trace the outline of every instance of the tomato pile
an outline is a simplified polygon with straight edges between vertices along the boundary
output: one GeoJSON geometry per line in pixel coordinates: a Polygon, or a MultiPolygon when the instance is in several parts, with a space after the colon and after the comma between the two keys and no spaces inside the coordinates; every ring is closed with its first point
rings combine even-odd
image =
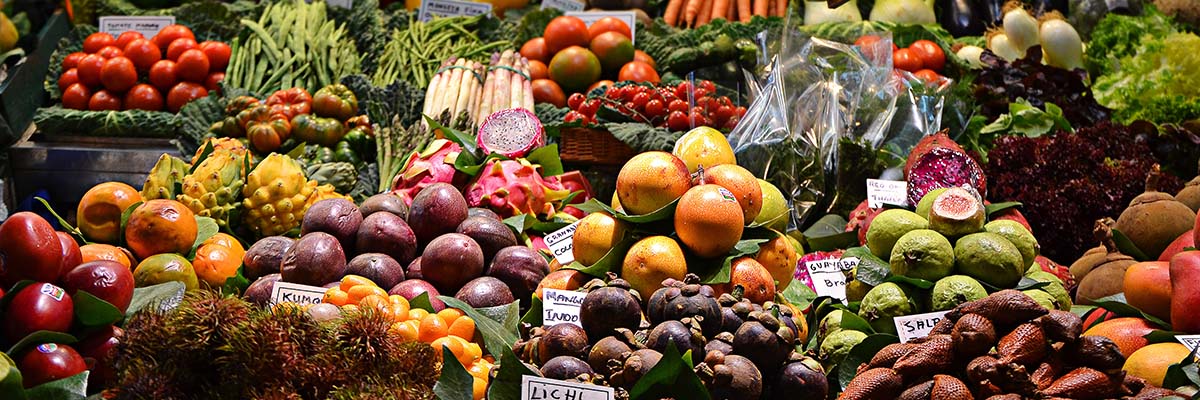
{"type": "MultiPolygon", "coordinates": [[[[936,81],[942,77],[941,73],[945,65],[946,59],[943,49],[933,41],[923,39],[915,41],[906,48],[898,48],[893,42],[892,49],[893,69],[907,71],[926,82],[936,81]]],[[[874,35],[866,35],[857,39],[854,44],[864,48],[878,42],[880,38],[874,35]]]]}
{"type": "Polygon", "coordinates": [[[168,110],[175,113],[191,100],[206,96],[209,90],[217,90],[229,61],[231,49],[228,44],[216,41],[197,42],[191,29],[181,25],[169,25],[149,39],[134,31],[127,31],[114,38],[111,34],[100,32],[89,35],[84,41],[82,51],[69,54],[62,61],[63,72],[57,83],[62,95],[63,107],[91,111],[133,109],[153,111],[168,110]]]}
{"type": "Polygon", "coordinates": [[[579,122],[586,126],[596,122],[596,113],[605,108],[616,112],[632,121],[647,123],[674,131],[685,131],[697,126],[709,126],[726,130],[732,130],[744,115],[747,109],[743,106],[737,106],[726,96],[717,96],[714,82],[700,79],[695,85],[690,81],[684,81],[674,86],[630,84],[607,87],[599,97],[589,97],[579,93],[572,94],[566,102],[571,111],[564,117],[564,122],[579,122]]]}
{"type": "Polygon", "coordinates": [[[634,49],[631,28],[620,19],[612,17],[601,18],[589,26],[578,17],[562,16],[552,20],[545,29],[542,36],[530,40],[523,44],[520,50],[521,55],[529,60],[534,97],[536,102],[553,104],[559,108],[566,105],[566,93],[585,93],[598,86],[611,85],[613,80],[646,83],[658,83],[660,79],[653,60],[646,53],[634,49]]]}

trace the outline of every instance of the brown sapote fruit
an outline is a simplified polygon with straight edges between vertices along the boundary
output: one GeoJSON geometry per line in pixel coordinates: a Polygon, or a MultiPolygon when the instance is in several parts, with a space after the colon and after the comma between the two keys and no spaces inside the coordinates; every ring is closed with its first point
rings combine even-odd
{"type": "Polygon", "coordinates": [[[1156,259],[1170,243],[1180,235],[1193,228],[1196,214],[1189,206],[1176,200],[1171,194],[1157,191],[1160,175],[1159,166],[1155,165],[1147,178],[1145,192],[1134,198],[1117,220],[1116,228],[1123,233],[1150,259],[1156,259]]]}
{"type": "Polygon", "coordinates": [[[1194,212],[1200,212],[1200,175],[1198,175],[1187,183],[1185,185],[1175,196],[1176,200],[1186,205],[1194,212]]]}
{"type": "Polygon", "coordinates": [[[1076,294],[1075,303],[1082,305],[1092,305],[1093,301],[1104,297],[1123,292],[1124,288],[1124,277],[1126,270],[1138,262],[1133,258],[1118,251],[1110,229],[1103,221],[1097,221],[1096,225],[1097,235],[1104,238],[1103,244],[1107,252],[1102,263],[1096,265],[1089,270],[1083,278],[1079,280],[1079,284],[1076,294]]]}

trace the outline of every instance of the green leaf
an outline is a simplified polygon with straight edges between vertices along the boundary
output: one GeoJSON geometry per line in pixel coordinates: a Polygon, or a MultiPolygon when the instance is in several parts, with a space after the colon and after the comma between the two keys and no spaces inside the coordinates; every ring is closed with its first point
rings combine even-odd
{"type": "Polygon", "coordinates": [[[887,276],[886,282],[901,283],[907,284],[921,289],[928,290],[935,284],[932,282],[927,280],[898,275],[893,275],[887,276]]]}
{"type": "Polygon", "coordinates": [[[473,308],[468,304],[456,298],[445,296],[438,296],[446,305],[460,310],[475,320],[477,328],[483,336],[485,346],[490,354],[498,354],[505,349],[510,349],[519,338],[517,331],[517,321],[519,317],[519,309],[516,301],[507,305],[478,310],[473,308]],[[480,310],[487,310],[486,313],[480,310]]]}
{"type": "Polygon", "coordinates": [[[224,294],[241,295],[252,283],[244,275],[244,265],[239,267],[236,274],[226,279],[220,291],[224,294]]]}
{"type": "Polygon", "coordinates": [[[57,213],[49,203],[49,202],[40,197],[34,197],[56,218],[63,230],[78,238],[79,241],[85,244],[88,244],[87,238],[83,235],[82,231],[69,223],[57,213]]]}
{"type": "Polygon", "coordinates": [[[720,268],[713,269],[706,271],[697,270],[698,275],[702,278],[702,283],[707,284],[721,284],[730,282],[731,264],[734,259],[748,255],[756,254],[759,250],[761,244],[766,242],[770,239],[745,239],[736,243],[731,253],[724,258],[720,268]]]}
{"type": "Polygon", "coordinates": [[[1115,314],[1119,317],[1129,317],[1142,318],[1159,327],[1165,329],[1170,329],[1171,325],[1167,322],[1155,316],[1145,313],[1138,309],[1128,304],[1123,293],[1119,293],[1114,295],[1106,297],[1093,301],[1094,305],[1109,311],[1115,314]]]}
{"type": "Polygon", "coordinates": [[[1197,355],[1194,349],[1190,354],[1178,363],[1171,365],[1168,369],[1163,381],[1162,387],[1167,388],[1177,388],[1190,385],[1200,385],[1200,371],[1197,364],[1196,357],[1197,355]]]}
{"type": "Polygon", "coordinates": [[[1178,343],[1176,336],[1180,335],[1184,335],[1187,333],[1173,331],[1161,330],[1156,329],[1142,336],[1148,340],[1149,344],[1162,343],[1178,343]]]}
{"type": "Polygon", "coordinates": [[[1003,202],[1001,203],[994,203],[985,205],[985,212],[989,218],[993,215],[1010,209],[1023,206],[1020,202],[1003,202]]]}
{"type": "Polygon", "coordinates": [[[1046,282],[1040,281],[1027,277],[1022,277],[1014,289],[1021,291],[1036,289],[1040,289],[1049,285],[1051,282],[1046,282]]]}
{"type": "Polygon", "coordinates": [[[188,258],[189,260],[194,258],[196,251],[200,246],[205,241],[212,237],[219,232],[219,226],[214,219],[208,217],[198,216],[194,216],[197,224],[197,235],[188,258]]]}
{"type": "Polygon", "coordinates": [[[296,145],[291,151],[286,154],[289,158],[296,160],[303,159],[306,151],[307,144],[302,142],[296,145]]]}
{"type": "Polygon", "coordinates": [[[854,247],[846,250],[843,254],[842,258],[853,257],[860,259],[855,271],[855,279],[871,286],[876,286],[888,281],[888,277],[891,275],[890,264],[875,256],[865,247],[854,247]]]}
{"type": "Polygon", "coordinates": [[[1142,251],[1124,234],[1114,227],[1111,231],[1113,238],[1119,252],[1134,258],[1136,261],[1149,261],[1153,259],[1142,251]]]}
{"type": "Polygon", "coordinates": [[[87,399],[87,387],[89,371],[85,371],[78,374],[65,378],[45,383],[26,390],[25,395],[31,399],[75,400],[87,399]]]}
{"type": "Polygon", "coordinates": [[[508,160],[508,158],[498,154],[493,153],[486,156],[481,160],[476,158],[471,154],[464,151],[455,159],[455,169],[469,176],[477,176],[487,164],[494,160],[508,160]]]}
{"type": "Polygon", "coordinates": [[[843,217],[836,214],[829,214],[820,218],[811,226],[803,232],[804,237],[808,239],[819,237],[825,237],[837,235],[845,232],[845,227],[848,221],[843,217]]]}
{"type": "Polygon", "coordinates": [[[21,280],[16,283],[4,293],[3,297],[0,297],[0,310],[6,310],[8,305],[19,291],[35,282],[31,280],[21,280]]]}
{"type": "Polygon", "coordinates": [[[844,329],[854,330],[870,334],[876,333],[874,329],[869,322],[845,306],[835,302],[832,307],[847,311],[842,314],[842,318],[840,326],[844,329]]]}
{"type": "Polygon", "coordinates": [[[138,311],[148,306],[154,305],[160,310],[170,309],[175,307],[182,300],[187,287],[181,282],[177,281],[171,281],[151,286],[135,288],[133,294],[130,304],[126,311],[126,319],[130,318],[138,311]]]}
{"type": "Polygon", "coordinates": [[[440,399],[445,400],[471,400],[473,391],[474,378],[457,359],[455,355],[450,351],[448,347],[443,346],[442,350],[443,354],[443,363],[440,376],[433,389],[434,394],[440,399]]]}
{"type": "Polygon", "coordinates": [[[557,144],[551,144],[533,150],[526,158],[531,163],[541,165],[541,176],[553,176],[560,175],[564,173],[562,162],[559,153],[557,144]]]}
{"type": "Polygon", "coordinates": [[[668,219],[673,217],[678,200],[677,199],[655,211],[647,214],[639,215],[628,215],[622,212],[618,212],[606,204],[594,198],[586,202],[575,206],[586,213],[601,212],[605,212],[613,216],[614,218],[633,223],[646,223],[659,221],[668,219]]]}
{"type": "Polygon", "coordinates": [[[843,391],[849,383],[857,374],[857,369],[861,364],[869,362],[878,352],[888,345],[900,342],[898,336],[887,334],[872,334],[853,347],[843,360],[843,361],[836,366],[836,377],[843,391]]]}
{"type": "Polygon", "coordinates": [[[5,353],[16,356],[20,356],[24,352],[38,345],[46,343],[71,344],[78,342],[77,338],[67,333],[40,330],[29,334],[10,347],[5,353]]]}
{"type": "Polygon", "coordinates": [[[786,301],[801,310],[808,309],[818,297],[815,291],[811,288],[795,279],[780,294],[786,301]]]}
{"type": "Polygon", "coordinates": [[[599,260],[594,264],[586,267],[577,261],[574,261],[563,268],[573,269],[598,278],[604,278],[606,273],[610,271],[619,271],[622,262],[629,249],[637,240],[631,237],[626,237],[611,249],[599,260]]]}
{"type": "Polygon", "coordinates": [[[521,362],[516,356],[511,349],[504,349],[499,356],[499,369],[496,375],[489,383],[487,398],[491,400],[520,400],[522,375],[541,376],[540,372],[531,368],[526,364],[521,362]]]}
{"type": "Polygon", "coordinates": [[[519,235],[532,226],[537,222],[537,218],[529,214],[520,214],[504,219],[503,222],[515,231],[514,232],[519,235]]]}
{"type": "Polygon", "coordinates": [[[120,244],[125,246],[125,240],[124,233],[129,219],[134,211],[145,202],[137,202],[123,210],[121,217],[120,230],[120,244]]]}
{"type": "Polygon", "coordinates": [[[72,298],[74,305],[74,313],[76,318],[85,327],[94,327],[107,325],[115,323],[121,320],[124,316],[119,309],[110,303],[91,294],[82,290],[78,290],[72,298]]]}
{"type": "MultiPolygon", "coordinates": [[[[206,141],[197,159],[190,167],[188,171],[188,175],[192,174],[199,166],[199,165],[211,155],[215,149],[211,141],[206,141]]],[[[300,157],[291,157],[294,159],[300,157]]],[[[304,147],[302,145],[297,147],[304,147]]],[[[303,152],[301,149],[301,155],[303,152]]]]}
{"type": "Polygon", "coordinates": [[[464,152],[472,155],[477,154],[478,149],[474,135],[467,133],[441,125],[438,121],[428,116],[424,116],[425,120],[428,124],[429,128],[429,132],[434,132],[438,130],[442,131],[444,137],[458,144],[462,147],[464,152]]]}
{"type": "Polygon", "coordinates": [[[671,398],[690,399],[710,399],[709,393],[691,367],[680,354],[674,343],[669,343],[667,348],[658,364],[636,382],[630,393],[630,400],[671,398]]]}
{"type": "Polygon", "coordinates": [[[411,308],[416,308],[423,309],[431,313],[435,313],[436,312],[430,301],[428,292],[423,292],[410,300],[410,304],[411,308]]]}
{"type": "Polygon", "coordinates": [[[542,320],[543,302],[539,297],[531,295],[531,301],[530,306],[524,316],[520,319],[519,323],[526,323],[532,326],[543,326],[542,320]]]}

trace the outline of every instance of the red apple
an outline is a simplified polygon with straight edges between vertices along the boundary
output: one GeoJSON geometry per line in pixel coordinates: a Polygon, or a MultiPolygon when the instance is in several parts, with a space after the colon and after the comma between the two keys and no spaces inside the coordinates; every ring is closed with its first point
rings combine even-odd
{"type": "Polygon", "coordinates": [[[1189,230],[1170,243],[1168,246],[1163,252],[1158,259],[1158,261],[1163,261],[1170,262],[1171,257],[1189,247],[1195,247],[1195,241],[1194,230],[1189,230]]]}
{"type": "Polygon", "coordinates": [[[49,283],[37,282],[23,288],[13,296],[4,314],[4,332],[10,342],[15,342],[34,332],[41,330],[60,332],[67,332],[71,326],[73,319],[73,302],[70,296],[64,289],[49,283]]]}
{"type": "Polygon", "coordinates": [[[85,361],[73,348],[63,344],[45,343],[27,351],[18,364],[18,368],[22,373],[24,388],[30,388],[45,383],[73,376],[88,370],[85,361]]]}
{"type": "Polygon", "coordinates": [[[108,387],[114,382],[115,374],[112,362],[115,348],[123,335],[123,329],[110,325],[91,334],[75,345],[80,355],[86,359],[90,359],[89,387],[108,387]]]}
{"type": "Polygon", "coordinates": [[[10,216],[0,227],[0,286],[9,287],[20,280],[31,280],[43,282],[56,282],[61,273],[63,252],[60,240],[49,223],[38,215],[30,212],[20,212],[10,216]]]}
{"type": "Polygon", "coordinates": [[[81,290],[108,302],[124,313],[131,301],[135,284],[129,268],[115,261],[105,260],[98,260],[81,264],[69,271],[63,278],[63,284],[69,294],[75,296],[77,291],[81,290]]]}
{"type": "Polygon", "coordinates": [[[1172,257],[1169,266],[1170,279],[1172,287],[1171,310],[1171,318],[1172,330],[1192,334],[1200,334],[1200,319],[1191,313],[1200,305],[1200,251],[1193,250],[1178,253],[1172,257]]]}
{"type": "Polygon", "coordinates": [[[77,266],[82,263],[82,255],[79,246],[72,236],[66,233],[61,231],[56,232],[62,247],[62,264],[60,273],[65,274],[77,266]]]}

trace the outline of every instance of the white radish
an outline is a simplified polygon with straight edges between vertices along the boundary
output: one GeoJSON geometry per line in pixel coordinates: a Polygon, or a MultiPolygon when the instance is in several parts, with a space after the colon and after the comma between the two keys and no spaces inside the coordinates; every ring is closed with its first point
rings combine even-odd
{"type": "Polygon", "coordinates": [[[997,55],[1007,61],[1014,61],[1020,58],[1024,53],[1015,48],[1006,34],[997,32],[991,35],[988,40],[988,48],[997,55]]]}
{"type": "Polygon", "coordinates": [[[974,69],[978,69],[983,67],[983,64],[981,60],[981,56],[984,49],[977,46],[967,45],[962,47],[956,52],[956,56],[963,59],[974,69]]]}
{"type": "Polygon", "coordinates": [[[862,16],[857,4],[857,0],[851,0],[836,8],[830,9],[826,0],[818,1],[806,0],[804,3],[804,25],[815,25],[828,22],[858,22],[862,21],[862,16]]]}
{"type": "Polygon", "coordinates": [[[1014,0],[1007,3],[1004,8],[1003,25],[1003,30],[1012,46],[1022,54],[1018,58],[1023,57],[1026,50],[1030,47],[1039,44],[1039,30],[1038,21],[1024,8],[1023,4],[1014,0]]]}
{"type": "Polygon", "coordinates": [[[1066,21],[1054,12],[1044,19],[1040,27],[1039,39],[1046,56],[1045,60],[1048,65],[1070,70],[1083,67],[1083,46],[1078,32],[1066,21]]]}

